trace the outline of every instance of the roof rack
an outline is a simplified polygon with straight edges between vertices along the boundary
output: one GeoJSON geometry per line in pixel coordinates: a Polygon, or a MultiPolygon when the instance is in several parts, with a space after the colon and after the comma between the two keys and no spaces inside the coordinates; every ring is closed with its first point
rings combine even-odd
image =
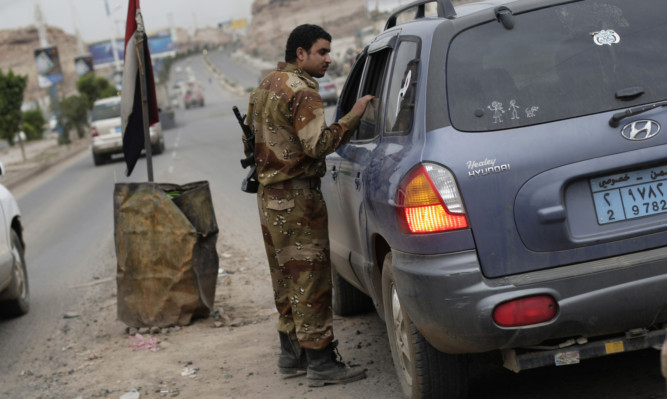
{"type": "Polygon", "coordinates": [[[385,30],[389,29],[396,26],[398,16],[417,7],[417,10],[414,19],[425,18],[425,5],[429,3],[437,2],[437,11],[438,17],[452,19],[456,17],[456,12],[452,3],[452,0],[418,0],[394,11],[390,17],[389,17],[385,26],[385,30]]]}

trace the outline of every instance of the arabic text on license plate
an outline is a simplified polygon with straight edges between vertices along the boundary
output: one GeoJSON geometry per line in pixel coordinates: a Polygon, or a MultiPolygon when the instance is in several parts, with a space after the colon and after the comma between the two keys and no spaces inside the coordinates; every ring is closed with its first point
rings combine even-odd
{"type": "Polygon", "coordinates": [[[667,166],[661,166],[630,172],[590,179],[590,185],[593,196],[598,224],[606,224],[625,220],[654,215],[667,212],[667,166]]]}

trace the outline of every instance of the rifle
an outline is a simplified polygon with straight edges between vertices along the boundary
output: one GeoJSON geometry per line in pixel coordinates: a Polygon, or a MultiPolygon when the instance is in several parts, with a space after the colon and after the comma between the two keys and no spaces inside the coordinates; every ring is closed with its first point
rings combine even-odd
{"type": "Polygon", "coordinates": [[[233,105],[233,111],[242,129],[244,137],[250,149],[250,154],[247,158],[241,159],[242,168],[245,169],[249,166],[252,166],[247,176],[243,179],[241,189],[243,192],[250,193],[257,193],[259,184],[255,176],[256,168],[254,154],[255,138],[251,128],[244,123],[245,117],[247,115],[241,115],[237,107],[233,105]]]}

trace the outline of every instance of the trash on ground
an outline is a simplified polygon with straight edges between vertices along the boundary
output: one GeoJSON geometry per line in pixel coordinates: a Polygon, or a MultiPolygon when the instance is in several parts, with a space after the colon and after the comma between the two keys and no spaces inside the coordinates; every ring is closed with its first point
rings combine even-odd
{"type": "Polygon", "coordinates": [[[154,352],[158,351],[159,349],[158,345],[160,340],[154,336],[148,335],[146,339],[142,334],[137,333],[136,335],[128,337],[128,346],[132,348],[134,352],[145,349],[148,349],[154,352]]]}

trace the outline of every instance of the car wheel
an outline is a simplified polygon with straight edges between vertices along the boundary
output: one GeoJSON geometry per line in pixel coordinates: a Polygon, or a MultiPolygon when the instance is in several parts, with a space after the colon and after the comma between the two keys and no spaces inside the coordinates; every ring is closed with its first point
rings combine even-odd
{"type": "Polygon", "coordinates": [[[332,308],[335,314],[342,316],[348,316],[366,313],[374,309],[371,298],[360,291],[349,283],[336,272],[332,265],[332,308]]]}
{"type": "Polygon", "coordinates": [[[28,313],[30,305],[29,287],[26,267],[24,257],[24,250],[20,240],[16,232],[11,230],[11,250],[13,258],[12,280],[6,292],[3,294],[3,298],[7,298],[0,303],[0,314],[4,317],[17,317],[28,313]]]}
{"type": "Polygon", "coordinates": [[[94,164],[95,166],[99,166],[103,164],[105,160],[103,155],[97,154],[93,152],[93,158],[94,164]]]}
{"type": "Polygon", "coordinates": [[[165,148],[165,145],[163,140],[159,140],[157,144],[156,145],[152,147],[152,153],[156,155],[158,155],[164,152],[165,148]]]}
{"type": "Polygon", "coordinates": [[[394,366],[404,394],[412,398],[432,398],[463,399],[467,397],[467,360],[465,355],[453,355],[442,353],[430,345],[416,328],[405,309],[401,305],[397,292],[392,265],[392,256],[390,252],[385,258],[382,273],[382,287],[385,315],[385,320],[394,366]]]}

